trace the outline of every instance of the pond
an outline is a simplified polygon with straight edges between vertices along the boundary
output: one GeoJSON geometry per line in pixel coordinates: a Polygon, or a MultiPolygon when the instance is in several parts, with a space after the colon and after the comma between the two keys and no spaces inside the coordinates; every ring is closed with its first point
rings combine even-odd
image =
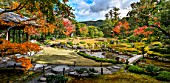
{"type": "Polygon", "coordinates": [[[102,58],[107,58],[102,54],[105,52],[86,52],[86,54],[97,57],[102,58]]]}

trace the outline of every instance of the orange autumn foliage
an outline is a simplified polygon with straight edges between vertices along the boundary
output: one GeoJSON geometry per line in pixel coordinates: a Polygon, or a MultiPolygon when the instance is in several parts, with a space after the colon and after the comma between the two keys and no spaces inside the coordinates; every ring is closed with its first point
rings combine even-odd
{"type": "Polygon", "coordinates": [[[152,31],[146,31],[146,29],[150,27],[146,26],[142,26],[144,27],[140,27],[134,30],[134,34],[135,36],[142,35],[147,36],[153,33],[152,31]]]}
{"type": "Polygon", "coordinates": [[[21,62],[21,66],[23,67],[23,70],[27,70],[33,67],[33,65],[31,63],[30,59],[25,57],[18,58],[15,56],[13,56],[13,57],[17,63],[21,62]]]}
{"type": "Polygon", "coordinates": [[[128,22],[118,22],[116,26],[113,28],[113,32],[117,34],[119,34],[121,30],[122,27],[127,31],[130,27],[128,22]]]}
{"type": "Polygon", "coordinates": [[[17,53],[22,54],[26,54],[27,52],[31,52],[32,51],[37,52],[41,50],[40,46],[36,44],[29,42],[25,42],[20,44],[16,43],[10,43],[10,42],[6,40],[0,39],[1,44],[0,42],[0,48],[1,56],[4,56],[6,53],[6,55],[11,54],[16,54],[17,53]]]}

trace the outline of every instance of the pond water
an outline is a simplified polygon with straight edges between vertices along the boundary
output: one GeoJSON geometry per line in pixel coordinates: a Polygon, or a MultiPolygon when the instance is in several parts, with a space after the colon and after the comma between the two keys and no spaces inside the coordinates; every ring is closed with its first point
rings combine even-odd
{"type": "Polygon", "coordinates": [[[105,56],[101,54],[105,53],[103,52],[86,52],[86,54],[97,57],[101,58],[105,58],[105,56]]]}

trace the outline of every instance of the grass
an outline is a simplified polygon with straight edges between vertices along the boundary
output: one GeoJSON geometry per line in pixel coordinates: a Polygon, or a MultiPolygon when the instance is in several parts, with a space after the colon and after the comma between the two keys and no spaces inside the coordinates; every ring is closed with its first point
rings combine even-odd
{"type": "Polygon", "coordinates": [[[152,64],[156,66],[160,67],[168,71],[170,71],[170,62],[163,62],[155,60],[149,59],[145,59],[147,64],[152,64]]]}
{"type": "Polygon", "coordinates": [[[114,74],[108,75],[104,75],[96,77],[90,78],[78,78],[67,76],[69,77],[69,81],[66,83],[161,83],[160,81],[156,80],[156,79],[146,75],[142,75],[128,72],[127,73],[123,73],[119,72],[114,74]]]}
{"type": "Polygon", "coordinates": [[[30,80],[35,79],[33,78],[37,77],[43,73],[38,72],[36,73],[31,71],[27,72],[27,73],[23,71],[18,69],[8,68],[0,68],[0,83],[23,83],[24,82],[25,83],[29,81],[30,80]]]}
{"type": "MultiPolygon", "coordinates": [[[[30,57],[32,58],[34,62],[38,63],[49,64],[60,64],[73,65],[76,60],[76,65],[85,66],[100,66],[101,63],[99,62],[97,62],[93,60],[85,58],[79,55],[75,52],[73,51],[75,50],[68,50],[53,48],[48,47],[44,47],[44,51],[43,54],[35,54],[37,55],[30,57]]],[[[103,65],[111,65],[111,63],[103,63],[103,65]]]]}

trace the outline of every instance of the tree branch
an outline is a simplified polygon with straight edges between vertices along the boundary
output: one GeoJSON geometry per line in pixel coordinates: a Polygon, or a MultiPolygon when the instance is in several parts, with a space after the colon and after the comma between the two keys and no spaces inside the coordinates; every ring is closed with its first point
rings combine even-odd
{"type": "Polygon", "coordinates": [[[156,27],[157,28],[161,31],[162,31],[162,33],[169,37],[170,37],[170,33],[167,32],[160,27],[155,25],[151,25],[152,27],[156,27]]]}
{"type": "Polygon", "coordinates": [[[24,3],[24,5],[21,4],[21,3],[18,5],[19,6],[14,9],[5,10],[7,9],[3,10],[5,11],[0,12],[0,15],[4,13],[17,11],[18,10],[22,10],[20,9],[24,8],[28,1],[28,0],[24,3]]]}

